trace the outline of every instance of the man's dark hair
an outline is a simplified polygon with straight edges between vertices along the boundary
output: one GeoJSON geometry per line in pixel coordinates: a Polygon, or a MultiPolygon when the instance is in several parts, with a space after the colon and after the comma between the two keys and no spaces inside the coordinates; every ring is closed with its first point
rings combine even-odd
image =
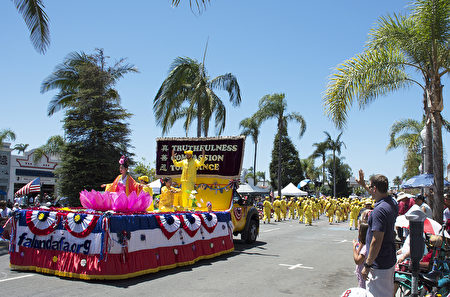
{"type": "Polygon", "coordinates": [[[381,194],[382,193],[387,193],[389,185],[388,179],[386,176],[379,174],[377,174],[370,177],[370,179],[371,185],[375,186],[381,194]]]}

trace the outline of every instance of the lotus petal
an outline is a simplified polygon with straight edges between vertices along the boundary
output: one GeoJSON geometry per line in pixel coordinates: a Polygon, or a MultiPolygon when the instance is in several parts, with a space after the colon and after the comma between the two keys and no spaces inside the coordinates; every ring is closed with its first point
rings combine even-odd
{"type": "Polygon", "coordinates": [[[112,197],[111,192],[105,191],[106,192],[102,193],[103,199],[103,203],[105,211],[106,210],[111,210],[112,208],[112,197]]]}
{"type": "Polygon", "coordinates": [[[127,211],[127,203],[128,205],[127,197],[125,192],[119,192],[118,194],[117,192],[117,197],[114,199],[112,207],[114,211],[127,211]]]}
{"type": "Polygon", "coordinates": [[[88,197],[89,197],[88,193],[87,191],[84,191],[80,192],[80,201],[83,207],[87,208],[88,209],[94,209],[92,203],[88,197]]]}
{"type": "Polygon", "coordinates": [[[151,205],[153,198],[152,200],[152,196],[147,193],[148,192],[141,191],[139,195],[139,197],[141,200],[141,205],[139,209],[139,211],[146,211],[146,209],[151,205]]]}
{"type": "Polygon", "coordinates": [[[135,191],[133,191],[128,195],[128,199],[127,206],[128,211],[135,211],[135,209],[137,202],[138,197],[135,191]]]}
{"type": "Polygon", "coordinates": [[[134,211],[142,211],[144,203],[146,202],[144,200],[143,202],[144,196],[140,195],[142,194],[140,192],[139,196],[137,196],[136,202],[134,206],[133,207],[134,211]]]}

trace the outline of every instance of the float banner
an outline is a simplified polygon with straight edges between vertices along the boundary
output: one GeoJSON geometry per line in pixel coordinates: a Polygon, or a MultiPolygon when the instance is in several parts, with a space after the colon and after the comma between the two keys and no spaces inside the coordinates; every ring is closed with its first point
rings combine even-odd
{"type": "Polygon", "coordinates": [[[171,158],[172,150],[175,150],[175,159],[179,161],[185,158],[184,151],[190,150],[193,151],[193,158],[200,159],[203,149],[205,152],[205,164],[197,169],[197,175],[208,176],[213,176],[231,178],[236,178],[240,175],[245,143],[245,136],[239,136],[235,137],[198,138],[157,138],[157,144],[156,175],[161,177],[168,176],[177,176],[181,175],[182,169],[173,165],[171,158]]]}

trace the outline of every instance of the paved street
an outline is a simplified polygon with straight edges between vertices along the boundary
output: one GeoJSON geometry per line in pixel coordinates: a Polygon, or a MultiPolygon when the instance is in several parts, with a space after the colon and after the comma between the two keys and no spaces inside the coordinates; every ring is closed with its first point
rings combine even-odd
{"type": "Polygon", "coordinates": [[[314,226],[305,226],[293,221],[289,221],[261,225],[260,234],[256,245],[249,246],[242,243],[236,238],[234,252],[214,259],[201,261],[195,265],[161,272],[123,281],[115,281],[93,282],[74,280],[34,273],[11,271],[9,267],[9,256],[0,248],[0,296],[72,296],[76,295],[91,296],[147,296],[151,295],[168,296],[177,296],[187,293],[192,296],[321,296],[339,296],[347,288],[357,286],[351,249],[353,239],[357,237],[357,231],[349,231],[347,223],[331,225],[322,217],[314,226]]]}

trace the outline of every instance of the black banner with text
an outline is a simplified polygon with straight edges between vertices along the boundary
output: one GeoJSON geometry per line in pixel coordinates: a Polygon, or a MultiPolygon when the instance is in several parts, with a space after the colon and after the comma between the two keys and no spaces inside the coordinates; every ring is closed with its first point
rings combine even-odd
{"type": "Polygon", "coordinates": [[[216,176],[234,178],[240,176],[245,143],[245,136],[239,136],[235,137],[198,138],[157,138],[157,147],[156,152],[157,156],[156,163],[156,176],[168,176],[181,175],[181,168],[174,166],[171,158],[173,150],[175,153],[175,159],[179,161],[185,158],[184,151],[190,150],[193,151],[193,158],[199,160],[204,149],[205,153],[205,164],[196,170],[198,175],[211,176],[216,176]]]}

